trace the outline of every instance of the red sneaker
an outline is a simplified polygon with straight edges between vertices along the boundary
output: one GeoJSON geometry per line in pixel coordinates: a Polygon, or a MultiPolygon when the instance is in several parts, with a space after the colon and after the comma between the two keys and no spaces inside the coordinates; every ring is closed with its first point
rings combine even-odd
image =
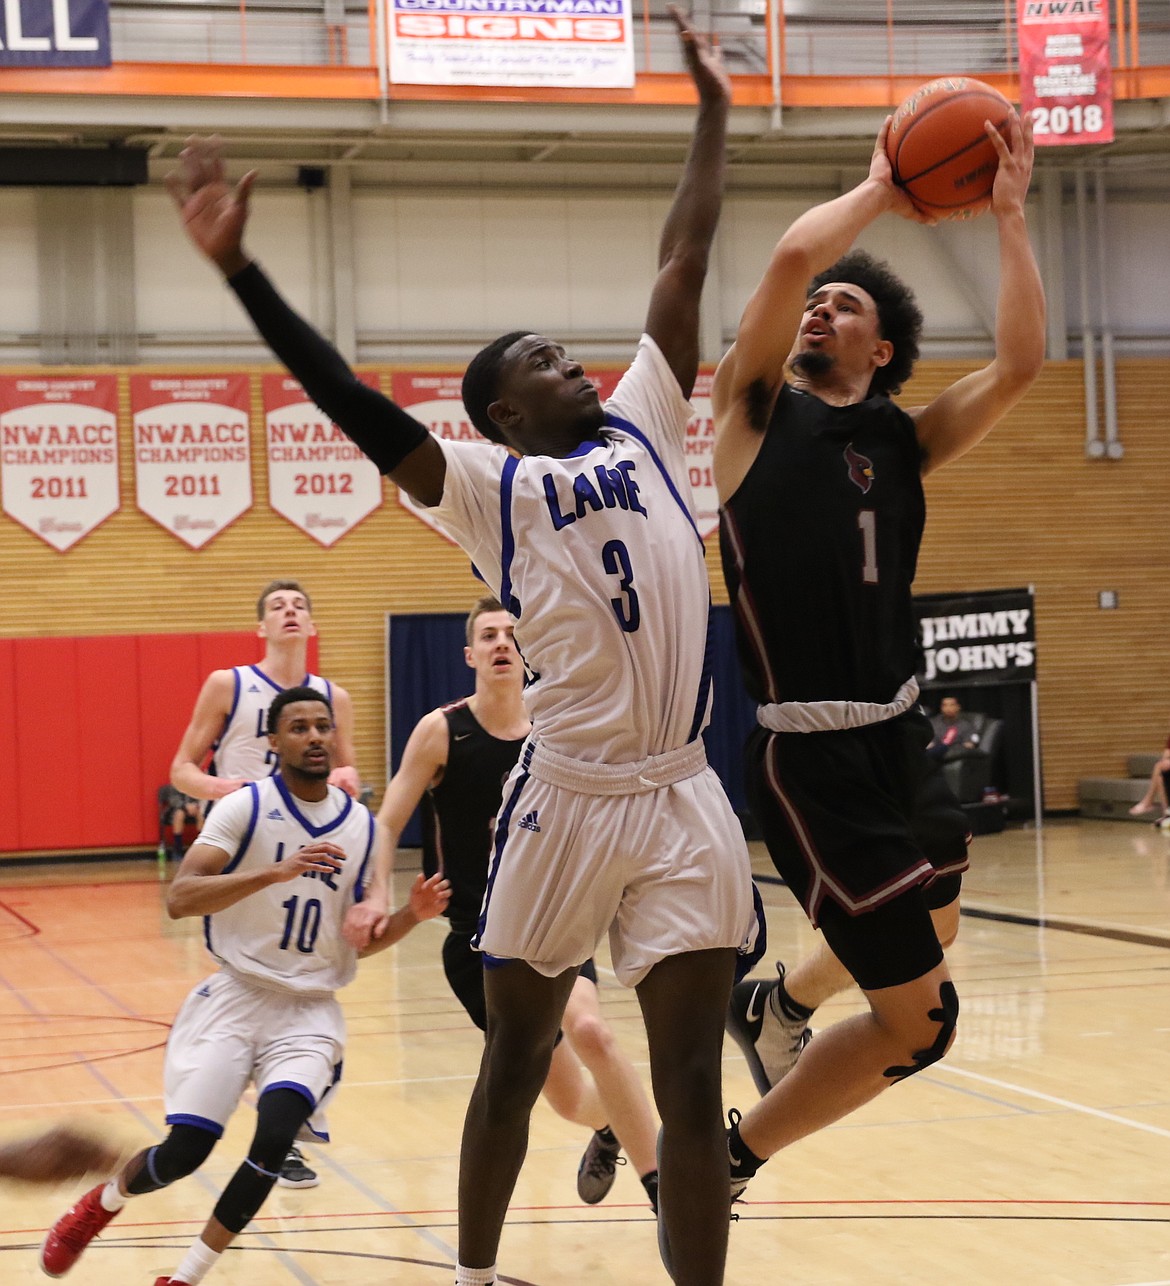
{"type": "Polygon", "coordinates": [[[101,1183],[85,1194],[50,1229],[42,1246],[39,1260],[42,1271],[50,1277],[61,1277],[71,1269],[91,1242],[118,1212],[105,1211],[99,1200],[106,1183],[101,1183]]]}
{"type": "Polygon", "coordinates": [[[170,1276],[157,1278],[154,1286],[182,1286],[182,1283],[174,1283],[170,1276]]]}

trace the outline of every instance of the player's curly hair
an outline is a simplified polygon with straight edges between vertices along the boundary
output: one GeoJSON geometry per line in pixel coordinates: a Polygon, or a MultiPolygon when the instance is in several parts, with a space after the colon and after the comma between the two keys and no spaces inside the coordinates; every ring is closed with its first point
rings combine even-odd
{"type": "Polygon", "coordinates": [[[809,285],[807,295],[811,296],[829,282],[847,282],[861,287],[873,298],[877,309],[881,337],[892,344],[895,353],[888,364],[874,371],[869,393],[889,396],[898,392],[909,377],[918,358],[923,319],[912,290],[894,274],[887,264],[860,250],[853,250],[814,278],[809,285]]]}
{"type": "Polygon", "coordinates": [[[479,351],[467,366],[462,380],[461,393],[464,406],[473,425],[484,437],[493,442],[505,444],[499,429],[490,418],[488,408],[497,399],[499,379],[505,353],[518,340],[533,332],[520,330],[507,333],[494,340],[479,351]]]}

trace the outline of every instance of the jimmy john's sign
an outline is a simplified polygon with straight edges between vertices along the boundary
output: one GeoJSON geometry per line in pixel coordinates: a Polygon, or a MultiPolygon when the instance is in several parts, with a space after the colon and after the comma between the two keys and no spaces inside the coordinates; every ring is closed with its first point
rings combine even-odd
{"type": "Polygon", "coordinates": [[[921,657],[918,679],[922,689],[1032,682],[1035,678],[1036,649],[1033,593],[1027,589],[976,592],[962,595],[926,595],[914,597],[919,626],[921,657]]]}

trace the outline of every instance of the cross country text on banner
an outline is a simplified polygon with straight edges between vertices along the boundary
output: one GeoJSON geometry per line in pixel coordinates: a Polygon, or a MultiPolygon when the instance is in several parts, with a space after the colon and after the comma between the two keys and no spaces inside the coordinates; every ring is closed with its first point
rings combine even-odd
{"type": "Polygon", "coordinates": [[[399,84],[630,88],[635,80],[630,0],[389,0],[390,80],[399,84]]]}
{"type": "MultiPolygon", "coordinates": [[[[287,375],[271,374],[263,376],[262,387],[268,462],[269,506],[324,547],[330,547],[383,504],[382,478],[376,466],[307,397],[300,383],[287,375]]],[[[358,379],[373,389],[381,387],[377,373],[356,371],[358,379]]]]}
{"type": "Polygon", "coordinates": [[[109,66],[111,62],[108,0],[4,0],[0,5],[0,67],[48,67],[109,66]]]}
{"type": "MultiPolygon", "coordinates": [[[[392,376],[391,393],[392,399],[424,424],[438,437],[461,441],[485,441],[468,419],[461,397],[461,372],[428,370],[415,372],[397,372],[392,376]]],[[[709,392],[714,374],[710,369],[699,372],[691,401],[696,413],[687,426],[685,449],[698,531],[704,540],[718,529],[718,503],[712,471],[714,429],[709,392]]],[[[603,403],[611,396],[623,372],[623,368],[590,369],[587,373],[603,403]]],[[[425,507],[418,505],[402,489],[397,489],[399,503],[428,526],[450,540],[425,507]]]]}
{"type": "Polygon", "coordinates": [[[1032,113],[1035,142],[1039,146],[1111,142],[1114,138],[1108,0],[1018,0],[1018,28],[1021,110],[1032,113]]]}
{"type": "Polygon", "coordinates": [[[1031,682],[1036,678],[1036,647],[1033,592],[1025,588],[954,594],[915,595],[914,609],[918,619],[922,652],[918,681],[923,690],[1031,682]]]}
{"type": "Polygon", "coordinates": [[[137,508],[188,546],[199,550],[252,506],[250,432],[250,379],[244,374],[197,376],[191,375],[131,375],[137,508]]]}
{"type": "Polygon", "coordinates": [[[106,374],[63,377],[0,376],[0,485],[5,513],[59,552],[67,551],[120,508],[116,376],[106,374]]]}

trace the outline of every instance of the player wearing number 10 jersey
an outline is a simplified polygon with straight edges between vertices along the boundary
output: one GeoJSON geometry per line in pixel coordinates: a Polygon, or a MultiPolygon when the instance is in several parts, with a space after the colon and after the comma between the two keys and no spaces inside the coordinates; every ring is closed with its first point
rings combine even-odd
{"type": "MultiPolygon", "coordinates": [[[[167,908],[172,917],[203,916],[206,941],[222,968],[188,994],[169,1036],[164,1071],[167,1138],[131,1158],[118,1175],[84,1195],[51,1229],[41,1250],[41,1267],[51,1276],[63,1276],[130,1198],[158,1190],[193,1172],[207,1159],[249,1084],[257,1090],[256,1130],[246,1159],[224,1189],[205,1228],[172,1275],[158,1278],[162,1286],[197,1286],[267,1198],[288,1148],[340,1076],[346,1026],[334,992],[353,978],[358,953],[345,942],[341,929],[346,912],[360,896],[375,829],[369,810],[328,782],[337,741],[333,711],[324,695],[307,686],[280,692],[269,709],[270,744],[282,760],[280,774],[245,786],[219,803],[168,889],[167,908]]],[[[417,876],[407,904],[390,916],[383,936],[359,953],[369,955],[401,939],[415,924],[444,910],[450,892],[444,880],[417,876]]]]}
{"type": "Polygon", "coordinates": [[[957,931],[960,873],[966,866],[966,825],[926,748],[931,729],[916,705],[916,629],[910,593],[926,514],[921,477],[973,448],[1030,387],[1044,359],[1044,297],[1023,214],[1033,157],[1030,130],[1013,115],[1008,143],[988,126],[999,158],[991,206],[998,226],[1000,273],[994,361],[947,388],[925,406],[904,412],[890,400],[913,370],[922,318],[908,289],[886,266],[849,247],[865,227],[886,210],[922,220],[892,180],[882,129],[866,180],[852,191],[803,215],[782,236],[714,382],[715,474],[722,505],[722,552],[746,682],[760,706],[747,754],[752,805],[775,863],[813,923],[823,928],[822,975],[852,977],[865,992],[871,1012],[835,1024],[800,1052],[801,1032],[789,1036],[787,1064],[768,1069],[768,1056],[784,1052],[770,1025],[807,1016],[825,994],[799,1000],[790,979],[750,985],[736,991],[729,1022],[766,1094],[729,1132],[734,1195],[768,1155],[842,1116],[945,1054],[957,1030],[958,998],[941,949],[957,931]]]}

